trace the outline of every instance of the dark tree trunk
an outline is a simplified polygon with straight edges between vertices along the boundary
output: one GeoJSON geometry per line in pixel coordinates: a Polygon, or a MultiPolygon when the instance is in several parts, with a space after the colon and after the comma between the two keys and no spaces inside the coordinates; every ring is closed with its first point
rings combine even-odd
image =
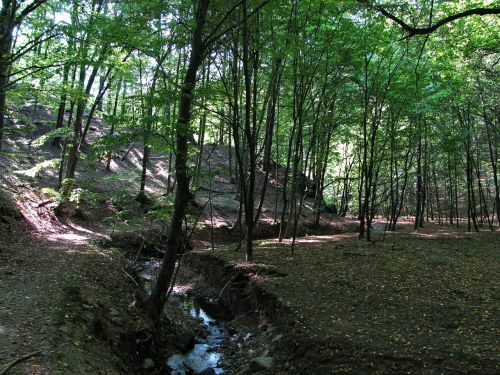
{"type": "MultiPolygon", "coordinates": [[[[116,92],[113,105],[112,114],[112,122],[111,127],[109,132],[109,136],[112,137],[115,133],[117,109],[118,105],[119,97],[121,89],[122,80],[120,80],[117,85],[116,92]]],[[[111,170],[111,162],[113,150],[110,149],[107,153],[106,160],[106,171],[110,172],[111,170]]],[[[125,86],[123,91],[126,92],[126,86],[125,86]]],[[[123,104],[122,107],[123,109],[123,104]]]]}
{"type": "Polygon", "coordinates": [[[2,147],[4,132],[6,109],[6,101],[9,82],[9,75],[15,59],[19,59],[21,55],[15,57],[11,56],[13,45],[13,35],[14,29],[20,25],[26,17],[46,2],[48,0],[32,0],[20,11],[22,1],[18,0],[2,0],[0,16],[0,152],[2,147]]]}
{"type": "Polygon", "coordinates": [[[177,255],[182,245],[182,225],[190,197],[187,159],[188,161],[188,141],[190,134],[189,126],[191,114],[192,95],[196,82],[197,71],[202,61],[204,53],[204,47],[202,41],[203,30],[210,0],[201,0],[196,15],[196,23],[193,34],[191,54],[185,77],[182,85],[179,106],[179,111],[176,128],[176,157],[175,164],[177,184],[174,208],[167,241],[165,253],[154,288],[147,302],[147,314],[155,321],[159,320],[166,298],[166,293],[169,288],[174,271],[177,255]]]}
{"type": "Polygon", "coordinates": [[[2,147],[5,122],[6,108],[6,100],[9,81],[9,75],[12,62],[9,56],[11,52],[13,40],[13,31],[15,27],[15,11],[11,8],[15,5],[8,1],[8,5],[3,5],[2,8],[0,23],[0,151],[2,147]]]}
{"type": "Polygon", "coordinates": [[[252,120],[251,116],[252,110],[252,91],[249,58],[249,44],[250,40],[249,32],[247,10],[247,1],[243,0],[242,5],[243,29],[243,66],[245,86],[245,119],[244,130],[246,141],[246,145],[248,148],[249,161],[247,190],[245,196],[245,205],[246,245],[246,257],[247,261],[253,260],[253,243],[254,219],[254,196],[255,186],[256,152],[254,131],[255,131],[255,122],[252,130],[252,120]]]}
{"type": "Polygon", "coordinates": [[[421,210],[422,206],[422,189],[423,191],[422,184],[422,140],[420,134],[417,149],[417,183],[416,196],[415,210],[414,230],[418,229],[420,221],[420,217],[422,214],[421,210]]]}
{"type": "MultiPolygon", "coordinates": [[[[55,129],[59,129],[63,127],[64,117],[66,108],[67,96],[67,88],[66,88],[69,78],[70,69],[71,67],[69,63],[64,64],[63,77],[63,81],[62,85],[63,92],[61,95],[60,100],[57,117],[56,125],[55,129]]],[[[61,141],[61,137],[57,136],[59,137],[55,137],[52,143],[55,146],[59,145],[61,141]]]]}

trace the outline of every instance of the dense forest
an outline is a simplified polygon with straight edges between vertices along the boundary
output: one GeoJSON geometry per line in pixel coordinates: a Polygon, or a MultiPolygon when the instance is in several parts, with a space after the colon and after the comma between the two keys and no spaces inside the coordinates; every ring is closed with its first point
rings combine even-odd
{"type": "Polygon", "coordinates": [[[0,222],[4,238],[0,243],[0,280],[6,280],[0,318],[1,374],[17,371],[24,374],[145,373],[311,374],[338,373],[495,373],[498,369],[499,302],[500,184],[498,173],[500,126],[498,79],[500,2],[491,0],[422,0],[393,2],[384,0],[240,0],[138,0],[3,0],[0,21],[0,222]],[[38,282],[54,288],[55,323],[61,335],[71,344],[94,339],[109,343],[92,355],[117,368],[84,367],[85,357],[70,350],[54,356],[50,348],[67,345],[38,337],[28,356],[14,341],[28,304],[16,310],[15,288],[45,288],[28,283],[34,274],[46,274],[38,282]],[[180,349],[185,352],[205,334],[185,334],[207,328],[224,360],[198,367],[170,356],[180,349]],[[200,309],[209,315],[205,328],[194,327],[189,315],[200,318],[200,309]],[[73,262],[58,253],[78,253],[72,269],[53,273],[73,262]],[[182,289],[202,274],[204,278],[192,291],[182,289]],[[108,305],[88,295],[109,293],[108,305]],[[74,323],[93,313],[85,330],[74,323]],[[214,320],[226,336],[213,338],[214,320]],[[7,321],[8,314],[22,317],[20,322],[7,321]],[[156,259],[146,278],[143,267],[156,259]],[[218,319],[221,309],[232,316],[218,319]]]}

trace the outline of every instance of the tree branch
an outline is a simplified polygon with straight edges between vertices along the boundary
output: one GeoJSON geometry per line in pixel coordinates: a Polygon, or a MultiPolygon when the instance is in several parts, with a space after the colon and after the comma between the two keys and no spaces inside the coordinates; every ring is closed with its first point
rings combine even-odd
{"type": "Polygon", "coordinates": [[[421,28],[413,27],[409,25],[402,20],[393,15],[382,8],[375,8],[381,13],[401,26],[404,30],[408,32],[410,37],[416,35],[426,35],[430,34],[440,27],[446,24],[456,20],[462,18],[474,15],[491,15],[500,14],[500,8],[476,8],[467,10],[444,18],[440,20],[433,25],[426,27],[421,28]]]}
{"type": "MultiPolygon", "coordinates": [[[[238,22],[230,26],[222,31],[218,34],[214,35],[213,31],[210,35],[210,38],[206,38],[204,42],[205,46],[209,46],[230,31],[240,26],[246,20],[244,19],[243,19],[238,22]]],[[[257,13],[266,5],[271,1],[269,0],[264,0],[249,14],[247,15],[246,19],[250,19],[252,17],[257,13]]],[[[234,11],[235,7],[231,8],[231,12],[234,11]]],[[[227,15],[223,17],[226,19],[228,15],[227,15]]],[[[237,5],[241,4],[241,2],[240,1],[237,5]]]]}
{"type": "Polygon", "coordinates": [[[49,0],[33,0],[29,5],[25,7],[21,13],[16,17],[16,22],[15,20],[16,25],[18,25],[22,22],[24,18],[34,11],[39,7],[48,1],[49,0]]]}
{"type": "Polygon", "coordinates": [[[376,10],[399,25],[402,29],[409,34],[404,39],[419,35],[429,35],[442,26],[453,21],[463,18],[475,15],[483,16],[486,15],[496,15],[500,14],[500,8],[475,8],[463,11],[443,18],[434,24],[426,27],[413,27],[400,18],[391,13],[381,6],[376,6],[372,5],[366,0],[359,0],[359,2],[367,6],[376,10]]]}
{"type": "Polygon", "coordinates": [[[45,31],[36,37],[32,40],[27,42],[22,46],[18,48],[18,50],[9,57],[9,61],[13,62],[16,61],[31,51],[39,45],[57,36],[59,34],[48,34],[55,29],[55,24],[51,28],[45,31]]]}

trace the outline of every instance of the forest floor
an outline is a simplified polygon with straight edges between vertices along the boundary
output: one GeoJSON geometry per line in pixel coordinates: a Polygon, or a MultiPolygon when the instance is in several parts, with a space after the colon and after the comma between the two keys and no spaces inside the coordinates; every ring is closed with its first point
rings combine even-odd
{"type": "MultiPolygon", "coordinates": [[[[84,161],[79,169],[81,204],[76,216],[70,215],[56,216],[54,210],[58,203],[57,188],[57,160],[60,150],[48,144],[35,146],[37,140],[50,130],[51,115],[41,108],[34,119],[35,126],[30,128],[18,121],[11,122],[4,149],[0,154],[0,372],[6,371],[10,374],[111,374],[152,373],[151,359],[157,360],[158,344],[153,342],[150,323],[136,306],[136,286],[125,272],[132,273],[130,262],[121,249],[101,246],[103,242],[110,239],[106,229],[112,225],[108,219],[115,213],[117,202],[131,200],[129,190],[139,186],[126,180],[130,175],[139,175],[135,167],[137,149],[131,150],[127,160],[120,164],[124,175],[117,179],[101,170],[97,174],[93,159],[84,161]],[[99,186],[106,186],[106,192],[116,192],[112,198],[108,195],[98,202],[92,199],[100,193],[99,186]],[[148,369],[143,369],[146,358],[148,369]],[[33,129],[27,135],[25,128],[33,129]]],[[[171,330],[189,326],[192,322],[172,308],[171,330]]],[[[150,194],[159,194],[158,181],[151,175],[150,182],[150,194]]],[[[171,347],[170,337],[162,341],[163,349],[171,347]]],[[[98,122],[92,132],[100,134],[98,122]]],[[[165,332],[170,336],[176,332],[165,332]]],[[[160,161],[154,165],[161,167],[160,161]]]]}
{"type": "Polygon", "coordinates": [[[0,210],[3,221],[0,226],[2,233],[0,242],[0,365],[5,365],[26,354],[37,352],[33,357],[12,368],[10,374],[54,374],[85,373],[108,374],[117,373],[114,365],[121,360],[104,342],[104,337],[98,338],[92,328],[101,319],[113,312],[103,310],[114,305],[116,310],[121,312],[115,316],[128,315],[126,305],[132,288],[121,274],[121,269],[125,264],[124,257],[115,250],[104,250],[90,244],[90,240],[95,239],[97,235],[81,228],[73,228],[58,221],[46,211],[46,207],[37,207],[40,202],[28,186],[13,180],[10,185],[4,180],[1,186],[15,192],[19,206],[6,206],[10,200],[3,194],[0,210]],[[92,360],[92,356],[101,360],[92,360]]]}
{"type": "Polygon", "coordinates": [[[158,332],[137,305],[137,284],[131,280],[135,270],[121,249],[101,246],[108,236],[93,230],[97,225],[84,226],[88,223],[55,216],[47,198],[36,185],[32,185],[15,177],[2,175],[0,184],[0,372],[10,366],[8,373],[15,375],[93,374],[99,375],[126,374],[158,374],[164,363],[165,354],[176,350],[176,334],[188,330],[199,336],[204,334],[201,327],[180,311],[176,303],[169,303],[166,308],[169,323],[158,332]]]}
{"type": "Polygon", "coordinates": [[[261,296],[259,304],[261,314],[277,324],[283,336],[277,350],[275,373],[289,374],[364,373],[461,374],[499,374],[500,347],[497,340],[500,335],[500,278],[499,230],[493,232],[467,233],[457,228],[427,223],[423,229],[413,231],[410,224],[401,225],[397,233],[387,233],[384,242],[380,232],[374,245],[359,241],[354,233],[325,236],[311,236],[298,239],[293,255],[289,241],[279,243],[276,239],[256,241],[254,263],[242,262],[242,254],[226,247],[213,250],[195,251],[192,256],[202,260],[196,262],[197,267],[208,272],[217,268],[224,271],[216,274],[222,284],[244,271],[255,293],[261,296]]]}

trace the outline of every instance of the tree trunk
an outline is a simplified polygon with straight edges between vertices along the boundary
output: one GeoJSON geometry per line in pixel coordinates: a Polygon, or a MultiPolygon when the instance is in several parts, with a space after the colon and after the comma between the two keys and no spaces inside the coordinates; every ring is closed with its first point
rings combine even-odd
{"type": "MultiPolygon", "coordinates": [[[[67,85],[69,78],[70,69],[71,67],[69,63],[64,64],[63,77],[63,81],[62,86],[63,92],[61,95],[60,100],[57,117],[56,125],[55,129],[59,129],[63,127],[64,117],[66,107],[67,97],[67,85]]],[[[52,143],[55,146],[59,145],[61,141],[61,137],[57,136],[59,137],[55,137],[52,143]]]]}
{"type": "Polygon", "coordinates": [[[253,261],[253,242],[254,220],[254,199],[256,163],[254,131],[255,131],[255,122],[253,130],[251,125],[252,101],[252,93],[249,57],[249,32],[247,12],[247,1],[243,0],[242,5],[243,29],[243,66],[245,86],[245,119],[244,130],[246,141],[246,145],[248,148],[249,162],[247,191],[245,195],[245,214],[246,236],[246,261],[253,261]]]}
{"type": "Polygon", "coordinates": [[[165,253],[155,285],[146,306],[149,317],[156,321],[160,318],[166,298],[166,293],[170,285],[174,271],[177,255],[182,245],[182,223],[185,217],[188,202],[190,198],[188,170],[187,162],[188,158],[188,141],[190,134],[189,124],[191,115],[192,95],[196,82],[196,75],[204,54],[204,47],[202,43],[202,34],[210,0],[200,0],[199,8],[197,9],[196,22],[193,35],[190,59],[184,80],[182,85],[176,131],[176,144],[177,150],[175,164],[177,184],[174,208],[167,241],[165,253]]]}
{"type": "Polygon", "coordinates": [[[0,151],[2,147],[5,122],[6,108],[6,101],[9,79],[9,73],[11,68],[12,62],[10,59],[10,55],[12,47],[13,37],[13,31],[15,27],[14,18],[16,13],[10,8],[14,5],[10,2],[8,6],[2,6],[2,9],[0,23],[0,151]]]}

